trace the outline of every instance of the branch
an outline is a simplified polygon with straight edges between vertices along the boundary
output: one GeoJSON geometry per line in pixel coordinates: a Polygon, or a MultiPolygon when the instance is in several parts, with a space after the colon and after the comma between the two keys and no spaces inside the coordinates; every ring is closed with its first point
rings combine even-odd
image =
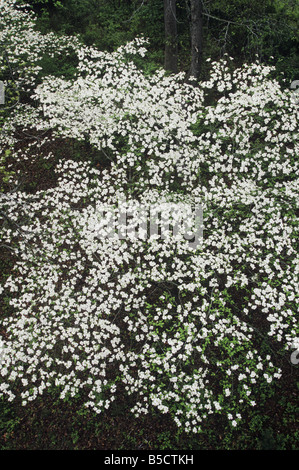
{"type": "Polygon", "coordinates": [[[223,19],[215,16],[208,13],[203,12],[202,14],[207,17],[210,18],[214,19],[218,21],[227,23],[228,25],[233,24],[238,26],[242,26],[248,29],[253,35],[257,36],[257,34],[245,23],[235,22],[235,21],[223,19]]]}
{"type": "Polygon", "coordinates": [[[129,19],[124,21],[124,23],[126,23],[130,22],[142,7],[144,6],[145,0],[142,0],[142,2],[140,6],[134,11],[132,15],[129,19]]]}

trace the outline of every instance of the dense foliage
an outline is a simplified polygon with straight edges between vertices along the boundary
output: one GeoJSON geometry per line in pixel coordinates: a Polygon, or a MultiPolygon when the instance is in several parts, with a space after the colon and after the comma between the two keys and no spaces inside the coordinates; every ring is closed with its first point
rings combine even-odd
{"type": "Polygon", "coordinates": [[[184,82],[184,73],[168,76],[160,69],[150,75],[137,66],[147,53],[147,41],[141,37],[108,53],[84,44],[77,38],[40,33],[35,27],[35,17],[9,0],[1,5],[0,45],[6,52],[0,71],[13,104],[3,110],[0,143],[7,178],[2,182],[1,207],[1,247],[10,253],[12,268],[0,287],[4,314],[1,319],[1,393],[6,400],[26,406],[50,391],[65,401],[78,399],[93,413],[102,414],[125,395],[135,418],[145,414],[166,414],[183,432],[199,434],[214,415],[223,415],[233,429],[241,424],[248,411],[273,394],[282,376],[282,366],[297,345],[296,301],[298,297],[297,208],[298,198],[298,106],[291,91],[284,90],[275,78],[275,68],[254,62],[237,68],[229,56],[210,64],[211,75],[196,88],[184,82]],[[74,69],[72,76],[45,75],[40,63],[48,56],[58,58],[71,55],[74,69]],[[23,183],[37,166],[52,171],[52,178],[36,189],[23,183]],[[160,228],[184,221],[176,237],[169,232],[149,237],[146,222],[149,214],[160,228]],[[192,208],[201,206],[204,231],[195,248],[185,235],[195,234],[199,223],[192,215],[192,208]],[[125,236],[119,237],[118,226],[111,234],[111,219],[123,212],[131,214],[128,225],[121,226],[125,236]],[[62,147],[85,148],[84,159],[74,151],[70,158],[59,156],[62,147]]]}

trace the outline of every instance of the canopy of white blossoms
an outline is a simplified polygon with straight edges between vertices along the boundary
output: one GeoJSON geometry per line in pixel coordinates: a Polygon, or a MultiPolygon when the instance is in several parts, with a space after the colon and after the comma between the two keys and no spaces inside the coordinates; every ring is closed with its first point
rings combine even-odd
{"type": "MultiPolygon", "coordinates": [[[[101,171],[87,161],[61,160],[56,167],[57,184],[51,188],[29,193],[18,187],[19,173],[11,177],[12,190],[1,195],[1,213],[6,215],[1,231],[2,244],[13,252],[15,263],[12,273],[0,289],[9,302],[9,315],[1,319],[1,331],[5,331],[1,345],[0,392],[11,400],[20,400],[25,405],[46,391],[54,390],[64,399],[80,396],[92,412],[101,413],[122,393],[127,395],[135,416],[156,411],[170,414],[179,427],[188,432],[199,432],[210,414],[224,414],[235,427],[248,407],[255,406],[281,376],[281,359],[289,353],[297,338],[296,299],[298,291],[297,221],[298,185],[298,105],[271,75],[273,70],[258,63],[232,70],[228,59],[212,64],[210,79],[196,88],[184,82],[184,75],[166,76],[162,70],[149,77],[138,69],[134,57],[146,55],[146,41],[140,38],[111,54],[81,45],[75,40],[40,34],[34,28],[34,16],[15,8],[15,1],[1,2],[1,13],[4,19],[0,32],[0,44],[4,44],[10,62],[19,70],[20,46],[32,68],[19,73],[32,97],[32,103],[13,106],[3,125],[0,141],[2,153],[9,147],[12,161],[27,163],[57,139],[70,139],[87,142],[110,163],[101,171]],[[65,53],[67,44],[78,56],[77,76],[71,80],[49,76],[38,82],[37,59],[51,44],[57,53],[65,53]],[[34,130],[39,137],[20,149],[17,129],[34,130]],[[117,222],[120,213],[130,214],[120,231],[117,222]],[[150,234],[149,220],[161,228],[150,234]],[[14,35],[6,33],[13,23],[14,35]],[[179,226],[176,235],[169,228],[179,226]],[[195,245],[190,241],[198,233],[195,245]],[[194,214],[199,207],[199,221],[194,214]],[[163,233],[163,223],[169,229],[163,233]]],[[[44,158],[52,159],[52,149],[44,158]]]]}

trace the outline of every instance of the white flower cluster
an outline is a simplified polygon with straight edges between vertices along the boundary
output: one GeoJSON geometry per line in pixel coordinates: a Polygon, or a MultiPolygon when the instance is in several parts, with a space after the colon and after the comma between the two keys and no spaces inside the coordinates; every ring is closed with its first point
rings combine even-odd
{"type": "Polygon", "coordinates": [[[42,34],[35,28],[35,20],[34,15],[30,12],[30,8],[27,4],[22,5],[16,0],[0,0],[0,15],[1,19],[0,32],[0,42],[2,59],[0,63],[0,73],[7,77],[4,81],[6,86],[13,84],[17,89],[19,93],[32,90],[39,76],[41,70],[40,61],[45,54],[51,57],[62,57],[71,53],[80,45],[75,37],[57,37],[54,33],[42,34]]]}
{"type": "MultiPolygon", "coordinates": [[[[225,414],[234,427],[241,421],[243,410],[259,402],[261,387],[268,386],[282,376],[276,356],[290,348],[298,335],[295,312],[298,289],[297,223],[295,210],[298,202],[298,145],[296,124],[299,113],[288,92],[283,92],[276,81],[270,78],[271,69],[255,64],[230,72],[225,61],[213,64],[210,80],[195,88],[183,82],[181,74],[167,78],[161,70],[149,78],[137,69],[131,56],[140,53],[143,57],[145,41],[139,39],[111,54],[80,46],[76,48],[79,62],[77,79],[70,81],[48,77],[35,90],[34,97],[39,103],[35,109],[26,104],[15,107],[5,124],[0,144],[4,150],[8,143],[16,145],[14,130],[28,110],[30,118],[25,125],[39,131],[51,129],[56,137],[86,140],[97,150],[111,159],[110,167],[100,171],[87,162],[63,160],[56,166],[57,186],[31,194],[18,190],[0,198],[1,210],[11,222],[2,225],[2,243],[13,250],[16,260],[13,271],[3,286],[11,310],[0,326],[6,332],[2,357],[0,391],[11,400],[20,398],[25,405],[49,389],[59,390],[62,400],[80,395],[88,408],[97,413],[107,410],[120,393],[127,393],[135,415],[157,411],[170,414],[178,426],[188,432],[199,432],[205,419],[216,413],[225,414]],[[129,237],[107,236],[107,223],[97,217],[98,212],[117,205],[121,198],[142,209],[152,205],[166,207],[169,202],[202,202],[205,231],[197,250],[190,250],[188,240],[172,237],[129,237]],[[211,89],[221,94],[214,106],[205,104],[211,89]]],[[[20,161],[40,152],[49,141],[45,136],[26,150],[13,152],[13,160],[20,161]]],[[[14,16],[27,29],[26,15],[13,9],[14,2],[8,1],[3,16],[14,16]]],[[[23,29],[16,28],[14,36],[18,42],[23,29]]]]}

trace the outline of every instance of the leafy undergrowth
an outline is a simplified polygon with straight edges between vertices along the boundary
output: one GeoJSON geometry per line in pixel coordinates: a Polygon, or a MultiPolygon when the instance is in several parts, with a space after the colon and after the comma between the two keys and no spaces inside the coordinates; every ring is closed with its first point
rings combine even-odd
{"type": "Polygon", "coordinates": [[[0,406],[1,412],[0,433],[1,431],[0,444],[2,450],[113,450],[254,450],[298,450],[298,442],[297,415],[298,411],[296,377],[295,373],[288,365],[289,373],[278,388],[276,394],[262,406],[250,412],[238,430],[232,430],[219,417],[212,419],[200,435],[192,436],[178,432],[172,421],[164,415],[158,415],[136,418],[132,417],[123,395],[118,397],[118,404],[99,418],[87,412],[82,403],[77,402],[62,403],[59,398],[47,394],[41,399],[25,408],[14,406],[2,400],[0,406]]]}

